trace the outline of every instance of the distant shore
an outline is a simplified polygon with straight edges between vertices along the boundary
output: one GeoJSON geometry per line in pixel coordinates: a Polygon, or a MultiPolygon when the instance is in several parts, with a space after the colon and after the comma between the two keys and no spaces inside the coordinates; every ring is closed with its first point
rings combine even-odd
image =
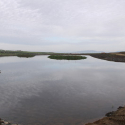
{"type": "MultiPolygon", "coordinates": [[[[54,55],[52,56],[57,55],[72,56],[88,55],[92,57],[104,60],[118,62],[125,62],[125,52],[116,52],[112,53],[114,52],[110,53],[61,53],[47,52],[35,52],[21,51],[6,51],[2,50],[4,51],[0,51],[0,57],[9,56],[15,56],[19,57],[20,54],[22,57],[25,57],[25,55],[34,55],[32,57],[39,55],[52,55],[50,56],[54,55]]],[[[30,57],[32,56],[28,56],[30,57]]]]}

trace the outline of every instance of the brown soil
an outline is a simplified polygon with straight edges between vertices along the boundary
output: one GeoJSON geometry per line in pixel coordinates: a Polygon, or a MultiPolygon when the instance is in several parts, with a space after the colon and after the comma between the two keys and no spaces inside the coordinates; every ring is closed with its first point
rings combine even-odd
{"type": "Polygon", "coordinates": [[[101,59],[109,61],[121,62],[125,62],[125,54],[117,53],[113,54],[115,53],[102,53],[100,54],[90,54],[90,56],[101,59]]]}
{"type": "Polygon", "coordinates": [[[119,107],[117,111],[107,113],[106,115],[107,116],[99,120],[92,123],[85,124],[88,125],[125,125],[125,107],[119,107]]]}

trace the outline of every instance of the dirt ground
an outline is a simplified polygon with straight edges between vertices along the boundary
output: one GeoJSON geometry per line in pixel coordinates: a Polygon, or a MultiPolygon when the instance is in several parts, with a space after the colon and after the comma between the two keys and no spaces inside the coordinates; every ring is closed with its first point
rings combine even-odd
{"type": "Polygon", "coordinates": [[[85,124],[88,125],[125,125],[125,107],[119,107],[117,111],[110,112],[105,115],[107,116],[99,120],[92,123],[85,124]]]}

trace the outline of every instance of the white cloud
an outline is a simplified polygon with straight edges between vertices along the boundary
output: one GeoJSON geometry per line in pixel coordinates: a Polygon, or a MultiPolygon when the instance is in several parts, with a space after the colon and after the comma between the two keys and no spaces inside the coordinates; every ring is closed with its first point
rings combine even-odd
{"type": "Polygon", "coordinates": [[[0,0],[0,42],[1,49],[17,49],[17,48],[29,50],[50,51],[59,51],[68,50],[72,51],[81,50],[91,50],[89,49],[108,51],[114,51],[123,50],[123,46],[125,46],[125,36],[124,38],[125,30],[125,24],[124,26],[125,18],[124,14],[125,12],[125,1],[123,0],[77,0],[35,0],[0,0]]]}

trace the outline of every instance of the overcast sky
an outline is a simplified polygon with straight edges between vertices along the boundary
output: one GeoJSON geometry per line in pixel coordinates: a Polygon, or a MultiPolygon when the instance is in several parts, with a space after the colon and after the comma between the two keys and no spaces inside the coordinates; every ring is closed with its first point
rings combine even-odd
{"type": "Polygon", "coordinates": [[[125,0],[0,0],[0,49],[17,50],[41,51],[52,51],[56,52],[61,51],[81,51],[86,50],[109,51],[121,51],[125,50],[125,0]]]}

